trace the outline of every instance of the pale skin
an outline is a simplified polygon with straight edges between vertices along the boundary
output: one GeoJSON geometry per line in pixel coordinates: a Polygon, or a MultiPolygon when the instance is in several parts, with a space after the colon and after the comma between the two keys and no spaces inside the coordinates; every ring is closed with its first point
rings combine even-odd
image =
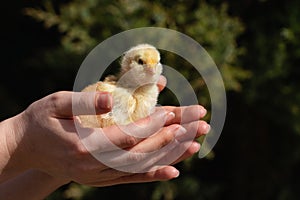
{"type": "MultiPolygon", "coordinates": [[[[138,138],[126,134],[116,126],[106,127],[100,130],[118,147],[135,152],[146,153],[159,150],[176,139],[179,144],[175,148],[186,145],[187,140],[195,140],[190,143],[183,155],[169,165],[164,165],[153,171],[142,173],[132,173],[119,171],[103,164],[92,156],[83,145],[76,131],[74,123],[74,115],[91,114],[91,110],[96,110],[97,114],[107,113],[111,108],[113,103],[110,96],[106,93],[89,93],[57,92],[39,100],[30,105],[25,111],[0,123],[0,156],[0,199],[40,199],[44,198],[61,186],[72,181],[82,184],[99,187],[120,184],[169,180],[178,177],[179,171],[172,165],[190,157],[199,150],[200,146],[195,139],[207,133],[211,127],[205,121],[199,120],[205,116],[206,111],[203,107],[198,105],[185,107],[160,107],[151,117],[153,123],[149,123],[149,117],[135,122],[141,125],[139,131],[147,131],[152,130],[154,124],[164,122],[164,127],[146,138],[138,138]],[[79,113],[72,113],[72,99],[75,95],[80,100],[73,103],[79,113]],[[196,135],[191,139],[188,133],[196,131],[196,135]]],[[[137,165],[143,160],[152,160],[158,163],[158,159],[148,154],[145,158],[130,158],[127,163],[133,166],[137,165]]],[[[158,86],[161,91],[166,83],[165,77],[161,77],[158,86]]],[[[116,163],[121,166],[124,162],[117,159],[116,163]]],[[[99,141],[99,146],[104,145],[99,141]]]]}

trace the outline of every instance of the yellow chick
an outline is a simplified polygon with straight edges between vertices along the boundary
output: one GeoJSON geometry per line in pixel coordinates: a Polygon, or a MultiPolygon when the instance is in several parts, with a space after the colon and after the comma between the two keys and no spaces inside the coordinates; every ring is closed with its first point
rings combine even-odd
{"type": "Polygon", "coordinates": [[[120,73],[116,76],[109,76],[104,79],[104,81],[100,81],[87,87],[82,91],[86,92],[103,91],[111,93],[113,98],[113,107],[110,113],[99,115],[85,115],[79,116],[81,122],[84,127],[104,127],[116,124],[124,125],[147,116],[152,113],[157,103],[157,99],[159,92],[157,86],[157,82],[162,71],[162,66],[160,62],[160,54],[154,46],[147,44],[141,44],[131,48],[125,52],[121,60],[121,68],[120,73]]]}

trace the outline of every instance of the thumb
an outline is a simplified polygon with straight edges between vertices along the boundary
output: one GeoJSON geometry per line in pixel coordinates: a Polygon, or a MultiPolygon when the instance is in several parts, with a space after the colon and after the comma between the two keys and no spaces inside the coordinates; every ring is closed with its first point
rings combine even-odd
{"type": "Polygon", "coordinates": [[[113,103],[113,100],[111,94],[107,92],[96,92],[95,99],[95,106],[96,114],[103,114],[108,112],[111,111],[113,103]]]}
{"type": "Polygon", "coordinates": [[[112,107],[112,98],[109,92],[81,92],[79,93],[74,93],[72,97],[72,105],[73,115],[89,115],[102,114],[106,113],[110,111],[112,107]]]}
{"type": "Polygon", "coordinates": [[[89,115],[102,114],[106,113],[110,111],[112,107],[112,98],[110,94],[106,92],[70,92],[64,91],[62,92],[57,92],[48,96],[48,105],[51,105],[51,109],[54,114],[59,117],[70,117],[76,115],[89,115]]]}

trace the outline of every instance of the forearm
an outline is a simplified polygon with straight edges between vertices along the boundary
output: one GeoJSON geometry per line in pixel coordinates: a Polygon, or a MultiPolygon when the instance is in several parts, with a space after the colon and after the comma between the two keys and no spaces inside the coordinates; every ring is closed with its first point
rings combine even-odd
{"type": "Polygon", "coordinates": [[[28,163],[29,152],[27,152],[28,148],[26,146],[25,142],[22,140],[24,135],[24,125],[21,119],[21,113],[0,123],[0,183],[9,179],[25,171],[27,167],[28,167],[26,163],[28,163]]]}
{"type": "Polygon", "coordinates": [[[17,200],[21,199],[26,200],[33,200],[37,199],[38,200],[43,199],[46,197],[58,188],[68,182],[63,180],[57,179],[43,172],[36,170],[28,170],[22,174],[1,184],[0,187],[0,199],[13,200],[17,200]]]}

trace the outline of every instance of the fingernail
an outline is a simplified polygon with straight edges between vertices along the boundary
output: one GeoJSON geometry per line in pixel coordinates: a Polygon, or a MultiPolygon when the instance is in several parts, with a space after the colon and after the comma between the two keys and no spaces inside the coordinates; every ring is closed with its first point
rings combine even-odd
{"type": "Polygon", "coordinates": [[[179,137],[185,134],[187,131],[185,128],[179,125],[178,126],[177,128],[176,126],[175,133],[175,137],[179,137]]]}
{"type": "Polygon", "coordinates": [[[203,107],[200,111],[200,116],[203,117],[207,114],[207,110],[204,108],[203,107]]]}
{"type": "Polygon", "coordinates": [[[205,131],[206,134],[209,133],[210,129],[211,131],[211,126],[208,124],[206,124],[205,131]]]}
{"type": "Polygon", "coordinates": [[[96,95],[97,101],[96,100],[97,104],[97,108],[108,110],[110,110],[112,107],[112,99],[110,94],[108,93],[99,93],[96,95]]]}
{"type": "Polygon", "coordinates": [[[167,114],[167,121],[170,121],[175,118],[175,113],[174,112],[170,112],[168,113],[167,114]]]}
{"type": "Polygon", "coordinates": [[[194,142],[196,143],[193,143],[193,147],[194,153],[198,152],[200,150],[200,146],[201,146],[198,142],[194,142]]]}
{"type": "Polygon", "coordinates": [[[180,172],[176,169],[174,168],[172,171],[172,173],[175,179],[176,178],[180,175],[180,172]]]}

